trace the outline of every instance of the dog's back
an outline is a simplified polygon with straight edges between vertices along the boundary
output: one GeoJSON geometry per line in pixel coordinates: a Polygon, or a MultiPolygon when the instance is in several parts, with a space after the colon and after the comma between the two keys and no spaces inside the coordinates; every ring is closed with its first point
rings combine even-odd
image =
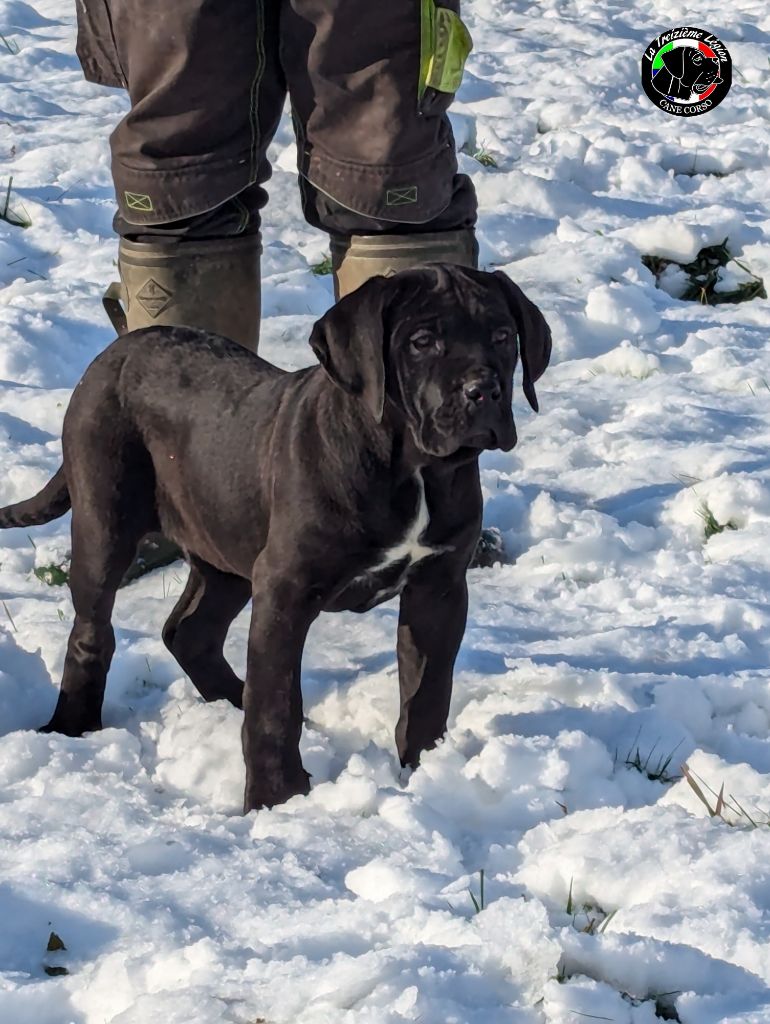
{"type": "MultiPolygon", "coordinates": [[[[92,361],[75,389],[65,416],[63,431],[63,465],[37,495],[0,510],[0,528],[37,526],[65,514],[72,507],[90,507],[97,515],[102,504],[105,522],[116,492],[130,494],[130,512],[137,535],[165,527],[171,536],[186,531],[194,543],[204,529],[207,510],[181,500],[193,476],[205,479],[213,464],[220,468],[219,479],[232,482],[232,491],[224,493],[215,514],[223,525],[230,516],[242,525],[231,534],[242,537],[244,509],[251,510],[247,520],[257,524],[262,503],[254,488],[240,486],[239,464],[249,450],[257,461],[266,449],[283,393],[314,368],[299,374],[288,373],[226,338],[187,328],[161,327],[140,330],[121,337],[92,361]],[[182,523],[178,509],[187,508],[190,522],[182,523]]],[[[259,481],[259,472],[250,478],[259,481]]]]}

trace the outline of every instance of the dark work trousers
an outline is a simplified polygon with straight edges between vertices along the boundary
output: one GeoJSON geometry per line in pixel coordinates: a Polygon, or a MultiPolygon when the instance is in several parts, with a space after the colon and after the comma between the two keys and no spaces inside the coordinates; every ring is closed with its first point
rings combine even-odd
{"type": "MultiPolygon", "coordinates": [[[[476,221],[476,199],[470,179],[457,171],[454,141],[446,112],[453,94],[425,84],[424,72],[432,41],[427,35],[438,9],[432,0],[78,0],[78,56],[89,81],[127,89],[132,107],[111,135],[112,169],[118,204],[115,227],[120,236],[140,241],[152,238],[218,238],[258,232],[271,170],[266,155],[289,94],[297,143],[299,179],[304,215],[309,223],[334,235],[430,232],[471,227],[476,221]]],[[[459,0],[444,0],[442,13],[458,12],[459,0]]]]}

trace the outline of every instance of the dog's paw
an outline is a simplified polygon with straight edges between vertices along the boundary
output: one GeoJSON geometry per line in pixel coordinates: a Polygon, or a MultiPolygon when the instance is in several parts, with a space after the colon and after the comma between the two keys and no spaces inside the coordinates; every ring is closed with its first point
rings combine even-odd
{"type": "Polygon", "coordinates": [[[506,555],[502,535],[499,529],[490,526],[482,531],[469,568],[491,568],[498,564],[505,563],[506,555]]]}
{"type": "Polygon", "coordinates": [[[84,733],[102,730],[101,711],[101,701],[96,701],[85,699],[81,696],[74,696],[63,689],[59,693],[57,702],[51,719],[47,724],[38,729],[38,733],[57,733],[74,738],[82,737],[84,733]]]}
{"type": "Polygon", "coordinates": [[[310,791],[310,775],[303,769],[296,779],[288,780],[269,786],[265,785],[265,779],[253,784],[247,783],[244,800],[244,813],[247,814],[251,811],[279,806],[295,796],[307,796],[310,791]]]}
{"type": "Polygon", "coordinates": [[[86,733],[101,730],[102,726],[101,719],[78,720],[70,719],[55,714],[48,723],[37,730],[40,734],[47,734],[56,733],[75,738],[81,737],[86,733]]]}

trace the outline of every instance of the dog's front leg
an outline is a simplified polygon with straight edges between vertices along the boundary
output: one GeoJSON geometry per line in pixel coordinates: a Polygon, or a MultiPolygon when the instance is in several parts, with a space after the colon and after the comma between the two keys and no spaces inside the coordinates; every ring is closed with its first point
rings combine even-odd
{"type": "Polygon", "coordinates": [[[410,581],[401,596],[397,643],[400,690],[400,715],[395,734],[398,753],[402,766],[417,767],[422,751],[433,747],[445,732],[451,695],[454,663],[463,637],[467,615],[467,588],[463,563],[459,566],[452,565],[448,571],[438,565],[426,567],[410,581]]]}
{"type": "Polygon", "coordinates": [[[318,603],[311,599],[300,583],[262,573],[253,590],[244,699],[243,749],[246,766],[245,811],[277,805],[296,795],[309,793],[309,777],[302,765],[299,748],[302,725],[301,660],[306,635],[319,610],[318,603]]]}

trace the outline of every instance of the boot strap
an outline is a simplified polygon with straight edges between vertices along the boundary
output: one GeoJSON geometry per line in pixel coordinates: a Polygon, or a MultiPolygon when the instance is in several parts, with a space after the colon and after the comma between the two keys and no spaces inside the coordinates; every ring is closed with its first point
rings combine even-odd
{"type": "Polygon", "coordinates": [[[127,317],[122,304],[123,296],[123,289],[120,282],[112,282],[105,291],[102,300],[104,308],[118,336],[122,336],[128,332],[127,317]]]}

